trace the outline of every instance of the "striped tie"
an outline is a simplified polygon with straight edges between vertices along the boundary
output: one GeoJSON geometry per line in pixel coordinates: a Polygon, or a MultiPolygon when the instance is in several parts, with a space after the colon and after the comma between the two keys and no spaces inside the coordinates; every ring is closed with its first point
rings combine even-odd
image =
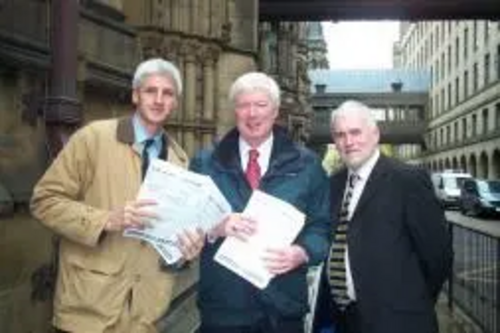
{"type": "Polygon", "coordinates": [[[355,184],[360,177],[352,172],[348,178],[347,187],[342,204],[339,216],[339,220],[335,232],[328,262],[327,273],[331,289],[331,293],[333,298],[339,307],[344,308],[350,301],[350,300],[347,294],[345,252],[346,250],[346,238],[348,226],[349,208],[350,202],[352,197],[355,184]]]}

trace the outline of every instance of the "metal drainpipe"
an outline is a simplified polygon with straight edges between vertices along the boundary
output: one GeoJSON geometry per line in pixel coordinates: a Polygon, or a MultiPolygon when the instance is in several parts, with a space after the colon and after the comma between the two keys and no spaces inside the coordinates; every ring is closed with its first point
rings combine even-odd
{"type": "Polygon", "coordinates": [[[76,84],[77,80],[78,25],[79,17],[79,0],[52,0],[51,5],[51,38],[50,42],[52,53],[51,60],[50,83],[50,91],[44,103],[44,118],[47,131],[47,135],[50,158],[54,158],[58,153],[66,142],[69,137],[81,123],[83,118],[81,105],[77,98],[76,84]]]}
{"type": "MultiPolygon", "coordinates": [[[[44,118],[45,123],[49,156],[50,160],[56,157],[70,136],[78,127],[82,121],[82,110],[76,94],[77,66],[77,47],[79,4],[79,0],[51,0],[51,36],[50,45],[52,51],[50,77],[50,91],[43,104],[44,118]]],[[[59,236],[54,235],[52,239],[52,253],[49,263],[41,266],[34,271],[31,278],[32,284],[31,300],[47,301],[53,297],[55,288],[59,257],[59,236]]]]}

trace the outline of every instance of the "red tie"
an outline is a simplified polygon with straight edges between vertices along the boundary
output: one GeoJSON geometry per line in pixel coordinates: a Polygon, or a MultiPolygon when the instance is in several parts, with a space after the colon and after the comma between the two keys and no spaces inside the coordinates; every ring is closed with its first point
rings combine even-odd
{"type": "Polygon", "coordinates": [[[252,189],[254,189],[258,188],[261,176],[261,172],[260,167],[258,163],[258,159],[259,153],[256,149],[251,149],[249,152],[249,158],[246,170],[246,177],[252,189]]]}

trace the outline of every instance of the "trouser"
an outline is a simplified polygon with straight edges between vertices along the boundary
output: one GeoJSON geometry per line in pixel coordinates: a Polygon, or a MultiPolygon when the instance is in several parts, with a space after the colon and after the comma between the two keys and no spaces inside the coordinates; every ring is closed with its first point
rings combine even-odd
{"type": "Polygon", "coordinates": [[[246,326],[212,326],[202,325],[200,328],[199,333],[304,333],[304,325],[303,320],[287,320],[271,318],[266,318],[254,324],[246,326]]]}

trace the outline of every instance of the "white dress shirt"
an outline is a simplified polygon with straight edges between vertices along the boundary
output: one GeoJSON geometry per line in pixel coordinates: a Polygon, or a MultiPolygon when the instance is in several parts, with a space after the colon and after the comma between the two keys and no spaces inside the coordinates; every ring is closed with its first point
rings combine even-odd
{"type": "Polygon", "coordinates": [[[259,153],[258,158],[258,162],[260,167],[261,173],[261,178],[265,174],[268,169],[271,155],[272,148],[274,137],[272,133],[259,147],[253,148],[240,136],[239,141],[239,146],[241,166],[242,166],[243,172],[245,172],[248,163],[249,157],[249,151],[252,149],[256,149],[259,153]]]}
{"type": "MultiPolygon", "coordinates": [[[[373,169],[379,158],[380,154],[379,150],[376,150],[374,154],[360,167],[356,170],[349,170],[349,174],[354,173],[358,176],[358,180],[355,184],[353,190],[352,196],[349,204],[348,211],[348,221],[350,221],[356,208],[364,189],[367,181],[373,169]]],[[[346,269],[346,279],[347,293],[348,297],[352,300],[356,300],[354,285],[355,282],[353,280],[350,265],[348,251],[348,245],[346,245],[345,259],[346,269]]]]}

